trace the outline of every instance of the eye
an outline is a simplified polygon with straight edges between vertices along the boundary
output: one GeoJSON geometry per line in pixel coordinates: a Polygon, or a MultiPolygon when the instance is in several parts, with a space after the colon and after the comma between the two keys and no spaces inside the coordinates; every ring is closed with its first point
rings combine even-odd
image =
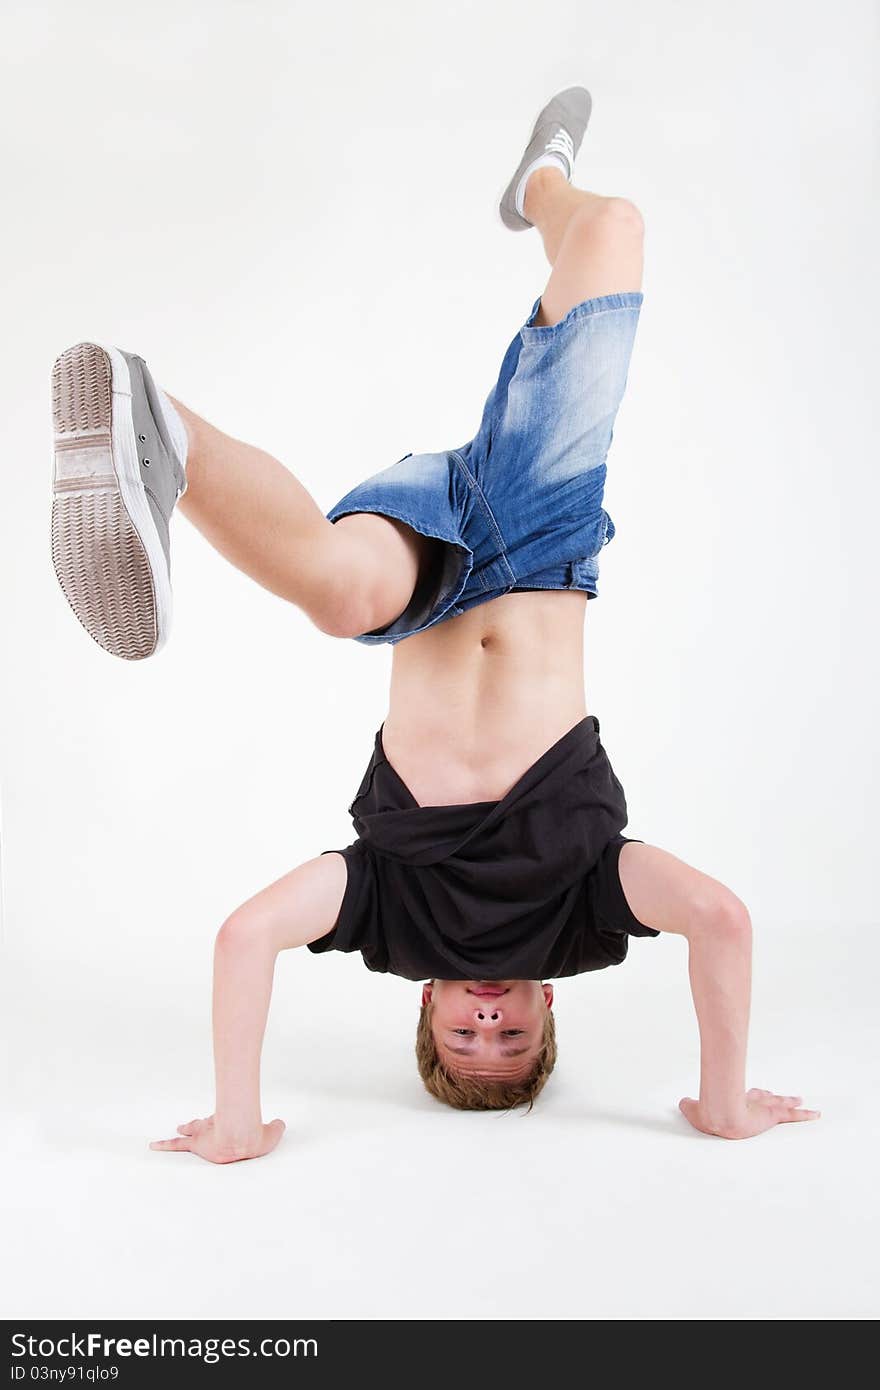
{"type": "Polygon", "coordinates": [[[503,1030],[503,1036],[508,1037],[517,1037],[523,1035],[525,1030],[521,1029],[511,1029],[507,1030],[503,1030]]]}
{"type": "Polygon", "coordinates": [[[460,1036],[465,1036],[465,1037],[473,1035],[473,1030],[465,1028],[453,1028],[452,1032],[460,1036]]]}

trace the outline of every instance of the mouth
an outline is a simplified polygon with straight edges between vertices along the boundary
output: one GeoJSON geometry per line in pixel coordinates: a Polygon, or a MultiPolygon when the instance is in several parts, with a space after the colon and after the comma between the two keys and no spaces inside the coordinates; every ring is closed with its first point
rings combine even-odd
{"type": "Polygon", "coordinates": [[[498,998],[509,992],[508,988],[500,986],[488,984],[481,984],[474,988],[468,988],[467,992],[477,997],[484,998],[498,998]]]}

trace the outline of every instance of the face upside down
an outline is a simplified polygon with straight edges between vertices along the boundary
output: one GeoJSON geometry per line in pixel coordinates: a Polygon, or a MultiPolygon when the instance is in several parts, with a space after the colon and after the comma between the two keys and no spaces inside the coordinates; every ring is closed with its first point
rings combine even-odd
{"type": "Polygon", "coordinates": [[[418,1069],[427,1090],[438,1099],[458,1109],[510,1109],[526,1102],[530,1108],[543,1088],[556,1062],[556,1048],[552,986],[529,980],[493,981],[459,981],[433,980],[424,986],[416,1042],[418,1069]]]}

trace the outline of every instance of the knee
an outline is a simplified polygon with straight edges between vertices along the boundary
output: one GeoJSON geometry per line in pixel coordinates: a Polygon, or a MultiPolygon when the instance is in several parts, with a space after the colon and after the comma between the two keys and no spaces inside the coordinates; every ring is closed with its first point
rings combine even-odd
{"type": "Polygon", "coordinates": [[[731,891],[720,884],[700,888],[690,903],[690,934],[722,936],[730,940],[749,941],[751,934],[751,919],[745,904],[731,891]]]}
{"type": "Polygon", "coordinates": [[[341,638],[354,638],[380,627],[389,620],[378,598],[363,588],[353,590],[341,588],[329,591],[323,596],[320,607],[310,615],[320,631],[331,636],[341,638]]]}
{"type": "Polygon", "coordinates": [[[602,199],[598,206],[586,207],[577,211],[572,219],[576,233],[593,242],[598,238],[640,243],[644,236],[644,222],[641,213],[636,205],[625,198],[609,197],[602,199]]]}
{"type": "Polygon", "coordinates": [[[341,638],[353,638],[382,628],[395,619],[404,609],[412,592],[405,593],[404,576],[388,571],[392,568],[383,564],[381,559],[357,549],[350,549],[337,556],[332,575],[328,579],[315,606],[309,609],[309,615],[319,630],[328,635],[341,638]]]}
{"type": "Polygon", "coordinates": [[[633,239],[641,240],[644,235],[644,220],[638,207],[626,198],[610,197],[605,199],[602,207],[598,215],[606,225],[619,235],[624,235],[633,239]]]}

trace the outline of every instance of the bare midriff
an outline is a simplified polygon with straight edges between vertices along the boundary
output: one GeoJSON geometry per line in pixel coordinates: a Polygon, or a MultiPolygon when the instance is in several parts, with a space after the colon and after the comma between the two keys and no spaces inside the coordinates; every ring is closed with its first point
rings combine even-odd
{"type": "Polygon", "coordinates": [[[583,630],[587,598],[583,592],[565,590],[510,592],[394,645],[389,705],[382,736],[386,756],[419,805],[442,805],[501,799],[529,767],[585,715],[583,630]]]}

